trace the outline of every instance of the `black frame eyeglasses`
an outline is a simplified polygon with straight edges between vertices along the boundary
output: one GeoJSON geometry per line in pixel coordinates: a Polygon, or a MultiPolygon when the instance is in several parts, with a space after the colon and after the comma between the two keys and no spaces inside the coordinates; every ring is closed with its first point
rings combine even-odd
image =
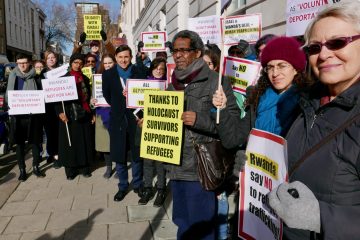
{"type": "Polygon", "coordinates": [[[313,55],[318,54],[320,53],[323,46],[325,46],[330,50],[338,50],[343,48],[353,41],[360,39],[360,34],[358,35],[357,35],[346,37],[342,37],[331,39],[323,43],[319,42],[312,43],[308,45],[303,48],[305,52],[309,55],[313,55]]]}

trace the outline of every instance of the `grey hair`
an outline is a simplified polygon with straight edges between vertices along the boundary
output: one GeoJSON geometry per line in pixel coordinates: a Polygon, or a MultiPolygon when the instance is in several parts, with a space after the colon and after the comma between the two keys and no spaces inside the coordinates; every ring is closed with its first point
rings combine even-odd
{"type": "Polygon", "coordinates": [[[308,45],[312,32],[314,25],[320,20],[327,17],[333,17],[341,19],[346,22],[350,23],[355,27],[358,32],[360,32],[360,0],[343,0],[339,3],[337,3],[330,6],[320,11],[310,24],[308,26],[304,35],[305,43],[305,45],[308,45]]]}
{"type": "Polygon", "coordinates": [[[201,51],[201,57],[203,56],[205,48],[204,49],[204,44],[202,40],[198,34],[196,32],[188,30],[182,30],[175,35],[172,41],[172,45],[173,47],[176,40],[176,39],[181,38],[186,38],[190,39],[190,48],[192,48],[201,51]]]}

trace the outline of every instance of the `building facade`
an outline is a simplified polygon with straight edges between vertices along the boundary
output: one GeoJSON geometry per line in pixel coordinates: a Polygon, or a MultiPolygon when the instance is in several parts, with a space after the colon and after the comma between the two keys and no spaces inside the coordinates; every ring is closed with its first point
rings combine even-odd
{"type": "Polygon", "coordinates": [[[45,41],[44,37],[45,33],[45,20],[46,16],[42,10],[36,7],[36,6],[31,0],[5,0],[5,16],[7,57],[11,61],[15,61],[15,56],[19,53],[23,53],[34,59],[40,59],[42,53],[45,49],[45,41]]]}
{"type": "MultiPolygon", "coordinates": [[[[220,1],[214,0],[187,0],[183,1],[177,0],[123,0],[122,2],[120,27],[123,33],[127,37],[129,45],[134,49],[141,36],[141,32],[146,31],[166,31],[170,40],[177,32],[187,28],[187,19],[190,18],[214,15],[220,15],[220,1]]],[[[263,34],[269,33],[280,34],[285,34],[285,19],[286,0],[233,0],[227,11],[227,16],[232,16],[244,14],[258,13],[262,13],[262,24],[263,34]],[[278,9],[284,9],[281,11],[278,9]]]]}
{"type": "Polygon", "coordinates": [[[6,37],[5,18],[5,5],[4,0],[0,0],[0,63],[6,63],[8,60],[6,56],[6,37]]]}

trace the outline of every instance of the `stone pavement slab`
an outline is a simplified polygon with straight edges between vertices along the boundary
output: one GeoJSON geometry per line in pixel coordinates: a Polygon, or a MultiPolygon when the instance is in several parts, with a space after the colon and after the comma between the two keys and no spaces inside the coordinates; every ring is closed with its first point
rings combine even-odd
{"type": "Polygon", "coordinates": [[[59,196],[60,188],[42,188],[44,189],[39,189],[31,190],[25,199],[25,201],[33,201],[46,199],[50,199],[57,198],[58,194],[59,196]]]}
{"type": "MultiPolygon", "coordinates": [[[[93,224],[97,225],[106,224],[126,223],[128,222],[128,216],[126,206],[121,206],[117,208],[109,208],[105,209],[95,217],[93,219],[93,224]]],[[[91,210],[90,215],[90,216],[95,212],[91,210]]]]}
{"type": "Polygon", "coordinates": [[[33,213],[38,203],[37,201],[31,201],[29,202],[19,202],[5,203],[1,209],[0,210],[0,216],[14,216],[29,215],[33,213]]]}
{"type": "Polygon", "coordinates": [[[49,213],[45,214],[38,214],[19,216],[13,216],[10,222],[5,229],[4,234],[8,234],[26,232],[40,231],[45,229],[46,224],[48,221],[50,214],[49,213]]]}
{"type": "Polygon", "coordinates": [[[108,240],[120,240],[118,239],[125,240],[153,240],[152,234],[150,229],[149,222],[147,221],[145,222],[141,222],[122,224],[113,224],[109,225],[109,236],[108,240]]]}
{"type": "Polygon", "coordinates": [[[177,228],[177,226],[170,220],[162,220],[158,221],[152,221],[150,222],[152,231],[154,236],[154,240],[176,240],[177,228]]]}
{"type": "Polygon", "coordinates": [[[18,190],[31,190],[47,188],[49,183],[51,179],[49,178],[37,178],[32,180],[28,179],[27,181],[23,182],[20,183],[17,189],[18,190]]]}
{"type": "Polygon", "coordinates": [[[56,229],[58,230],[44,231],[35,232],[23,233],[23,234],[20,239],[21,240],[62,240],[64,239],[65,229],[56,229]]]}
{"type": "Polygon", "coordinates": [[[27,195],[29,194],[30,190],[20,190],[16,189],[8,199],[7,202],[15,202],[24,201],[27,195]]]}
{"type": "Polygon", "coordinates": [[[63,186],[58,196],[60,199],[60,197],[77,196],[86,196],[84,195],[90,196],[91,194],[92,188],[92,184],[75,184],[73,185],[63,186]]]}
{"type": "Polygon", "coordinates": [[[21,234],[10,234],[6,235],[0,235],[0,240],[19,240],[21,236],[21,234]]]}
{"type": "Polygon", "coordinates": [[[58,229],[62,229],[72,227],[74,224],[78,227],[85,227],[87,224],[87,220],[89,212],[89,210],[71,210],[73,211],[60,212],[56,212],[52,213],[49,221],[46,227],[47,230],[58,229]]]}
{"type": "Polygon", "coordinates": [[[34,212],[36,213],[40,213],[59,212],[65,212],[70,211],[71,208],[73,203],[74,197],[73,196],[69,196],[69,197],[60,198],[48,199],[40,200],[34,212]]]}
{"type": "Polygon", "coordinates": [[[97,209],[101,208],[103,209],[107,208],[107,194],[105,195],[101,194],[99,195],[92,195],[86,196],[88,195],[80,196],[76,196],[72,207],[72,210],[79,209],[97,209]]]}
{"type": "Polygon", "coordinates": [[[11,218],[12,217],[0,217],[0,234],[1,234],[8,224],[10,222],[11,218]]]}
{"type": "Polygon", "coordinates": [[[156,220],[165,219],[169,219],[163,207],[157,208],[156,208],[151,205],[149,206],[145,205],[141,206],[137,206],[127,206],[129,218],[129,222],[137,222],[151,220],[151,221],[156,220]]]}

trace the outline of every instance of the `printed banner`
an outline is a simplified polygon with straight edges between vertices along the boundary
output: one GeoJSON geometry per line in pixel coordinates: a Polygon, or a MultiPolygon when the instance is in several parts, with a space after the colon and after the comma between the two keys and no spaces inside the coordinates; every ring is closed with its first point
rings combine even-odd
{"type": "Polygon", "coordinates": [[[90,82],[90,85],[92,85],[92,75],[93,77],[92,68],[90,67],[83,67],[81,70],[84,75],[89,78],[90,82]]]}
{"type": "Polygon", "coordinates": [[[70,76],[68,77],[57,78],[51,79],[42,79],[42,84],[44,92],[45,98],[45,102],[49,103],[50,102],[58,102],[71,100],[78,99],[78,95],[74,76],[70,76]]]}
{"type": "Polygon", "coordinates": [[[181,118],[184,106],[184,93],[176,91],[150,91],[145,93],[144,110],[144,120],[142,130],[140,156],[143,158],[180,165],[180,158],[182,142],[183,124],[181,118]]]}
{"type": "Polygon", "coordinates": [[[102,28],[101,23],[102,25],[101,16],[102,15],[84,15],[84,31],[86,34],[86,40],[102,40],[100,33],[100,32],[102,28]]]}
{"type": "MultiPolygon", "coordinates": [[[[261,22],[261,13],[257,13],[255,14],[251,14],[235,16],[227,17],[225,22],[225,26],[224,45],[235,45],[239,43],[240,39],[247,40],[250,44],[254,44],[260,38],[261,34],[262,27],[261,22]]],[[[223,28],[224,24],[224,20],[222,17],[221,25],[223,28]]]]}
{"type": "Polygon", "coordinates": [[[308,25],[311,21],[316,15],[319,10],[323,8],[327,5],[331,5],[335,3],[340,2],[340,0],[287,0],[286,15],[286,36],[298,36],[304,34],[308,25]]]}
{"type": "Polygon", "coordinates": [[[225,57],[224,62],[224,69],[223,76],[227,77],[231,80],[234,91],[241,93],[245,95],[246,93],[246,88],[251,85],[255,85],[258,79],[258,76],[262,65],[258,62],[239,58],[231,57],[225,57]]]}
{"type": "Polygon", "coordinates": [[[166,39],[166,32],[142,32],[141,34],[141,38],[144,44],[144,46],[141,51],[144,52],[161,51],[165,51],[166,49],[165,45],[166,39]]]}
{"type": "Polygon", "coordinates": [[[108,104],[103,96],[102,87],[102,74],[94,74],[93,77],[93,84],[94,82],[93,89],[93,95],[96,100],[95,107],[109,107],[110,105],[108,104]]]}
{"type": "Polygon", "coordinates": [[[277,240],[282,239],[282,223],[274,211],[269,207],[267,194],[273,189],[287,180],[287,149],[286,140],[279,136],[260,130],[252,129],[250,133],[246,151],[247,159],[244,171],[240,172],[239,180],[240,184],[239,209],[239,236],[245,239],[251,239],[266,240],[275,239],[277,240]]]}
{"type": "Polygon", "coordinates": [[[10,90],[8,91],[9,111],[9,115],[34,114],[38,114],[45,113],[44,91],[40,90],[10,90]]]}
{"type": "Polygon", "coordinates": [[[207,42],[216,44],[221,43],[221,36],[220,17],[215,15],[211,16],[192,18],[188,18],[188,29],[198,33],[202,40],[204,44],[207,44],[207,42]]]}
{"type": "Polygon", "coordinates": [[[167,85],[169,85],[172,81],[172,75],[174,70],[176,66],[176,64],[174,63],[168,63],[166,64],[167,70],[167,85]]]}
{"type": "Polygon", "coordinates": [[[163,81],[159,80],[152,80],[132,79],[128,79],[126,82],[127,95],[126,100],[127,104],[127,108],[144,108],[144,95],[146,91],[156,91],[165,90],[166,88],[166,82],[164,79],[163,81]]]}
{"type": "Polygon", "coordinates": [[[70,63],[67,63],[59,67],[52,70],[46,72],[44,75],[46,78],[58,78],[63,76],[68,72],[69,64],[70,63]]]}

